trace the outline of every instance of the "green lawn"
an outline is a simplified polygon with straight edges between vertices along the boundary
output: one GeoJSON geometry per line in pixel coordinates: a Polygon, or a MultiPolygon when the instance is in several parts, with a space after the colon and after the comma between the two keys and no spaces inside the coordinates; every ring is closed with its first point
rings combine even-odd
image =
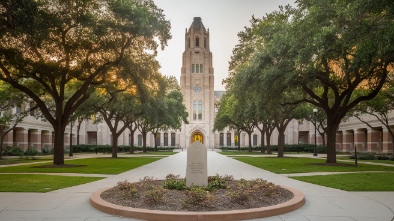
{"type": "Polygon", "coordinates": [[[104,158],[89,158],[85,159],[69,160],[65,161],[65,164],[82,165],[87,165],[80,167],[72,167],[50,168],[37,168],[37,166],[48,165],[52,165],[52,163],[40,163],[32,165],[27,165],[4,167],[0,168],[0,173],[28,173],[32,172],[45,173],[76,173],[99,174],[118,174],[125,171],[133,169],[138,167],[161,159],[156,157],[124,157],[112,158],[106,157],[104,158]]]}
{"type": "MultiPolygon", "coordinates": [[[[266,170],[279,174],[301,173],[312,172],[337,172],[370,171],[394,171],[394,167],[389,167],[374,165],[360,164],[356,167],[351,163],[345,163],[350,166],[333,166],[311,165],[317,163],[324,163],[326,159],[300,158],[293,157],[295,158],[288,157],[284,158],[270,157],[235,157],[233,158],[243,162],[257,167],[266,170]]],[[[342,161],[337,163],[343,163],[342,161]]]]}
{"type": "MultiPolygon", "coordinates": [[[[359,158],[358,163],[369,162],[377,163],[390,164],[394,164],[394,161],[392,160],[360,160],[359,158]]],[[[339,156],[338,155],[337,160],[349,160],[354,162],[354,159],[349,159],[349,156],[339,156]]]]}
{"type": "Polygon", "coordinates": [[[0,159],[0,165],[10,165],[14,164],[29,163],[33,163],[43,161],[51,161],[51,159],[49,158],[45,158],[27,157],[23,157],[19,158],[4,158],[0,159]]]}
{"type": "Polygon", "coordinates": [[[313,176],[295,177],[291,178],[323,186],[344,190],[349,191],[394,191],[394,173],[354,173],[350,174],[342,174],[319,176],[313,176]]]}
{"type": "Polygon", "coordinates": [[[68,187],[74,186],[91,182],[96,181],[103,178],[91,177],[81,177],[59,176],[48,175],[26,174],[2,174],[0,177],[0,192],[47,192],[68,187]]]}

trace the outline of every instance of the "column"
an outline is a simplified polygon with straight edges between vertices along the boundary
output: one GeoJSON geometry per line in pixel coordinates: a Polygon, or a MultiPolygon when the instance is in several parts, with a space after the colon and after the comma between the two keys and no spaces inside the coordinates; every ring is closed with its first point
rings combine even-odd
{"type": "Polygon", "coordinates": [[[353,152],[354,150],[354,131],[352,130],[346,130],[342,131],[342,150],[345,152],[353,152]]]}
{"type": "Polygon", "coordinates": [[[358,129],[354,130],[354,144],[358,151],[367,151],[366,146],[367,139],[366,132],[367,132],[366,129],[362,128],[363,129],[358,129]]]}
{"type": "Polygon", "coordinates": [[[393,140],[394,138],[392,138],[387,128],[385,127],[383,128],[382,129],[382,152],[386,153],[390,153],[393,154],[393,140]]]}
{"type": "Polygon", "coordinates": [[[28,146],[28,129],[23,128],[19,128],[15,130],[15,133],[14,146],[18,147],[23,150],[27,150],[28,146]]]}
{"type": "Polygon", "coordinates": [[[52,141],[52,132],[50,131],[44,130],[42,131],[41,132],[41,148],[45,148],[50,149],[52,145],[51,139],[52,141]]]}
{"type": "Polygon", "coordinates": [[[342,143],[343,143],[343,132],[341,131],[337,131],[336,134],[336,150],[341,152],[345,152],[345,148],[344,150],[342,143]]]}
{"type": "Polygon", "coordinates": [[[3,147],[12,146],[13,146],[13,130],[12,130],[6,134],[3,141],[3,147]]]}
{"type": "Polygon", "coordinates": [[[367,142],[366,144],[367,148],[366,148],[368,152],[380,152],[382,151],[381,144],[381,128],[368,128],[367,131],[367,142]]]}
{"type": "Polygon", "coordinates": [[[41,151],[42,146],[41,145],[41,130],[37,129],[30,129],[30,147],[38,151],[41,151]]]}

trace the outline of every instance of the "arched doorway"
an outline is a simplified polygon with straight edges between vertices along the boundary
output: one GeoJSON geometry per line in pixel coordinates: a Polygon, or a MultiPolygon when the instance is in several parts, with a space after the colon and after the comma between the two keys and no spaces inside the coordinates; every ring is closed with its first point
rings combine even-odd
{"type": "Polygon", "coordinates": [[[204,143],[204,137],[203,133],[199,131],[196,131],[192,133],[190,141],[192,142],[190,143],[194,143],[196,141],[201,141],[199,142],[204,143]]]}

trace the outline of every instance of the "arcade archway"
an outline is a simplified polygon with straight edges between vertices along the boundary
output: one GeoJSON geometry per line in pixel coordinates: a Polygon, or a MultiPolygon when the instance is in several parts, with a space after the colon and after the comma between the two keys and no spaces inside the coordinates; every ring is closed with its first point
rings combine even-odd
{"type": "Polygon", "coordinates": [[[190,141],[192,142],[190,143],[194,143],[196,141],[201,141],[199,142],[204,143],[204,137],[203,133],[199,131],[196,131],[192,133],[190,141]]]}

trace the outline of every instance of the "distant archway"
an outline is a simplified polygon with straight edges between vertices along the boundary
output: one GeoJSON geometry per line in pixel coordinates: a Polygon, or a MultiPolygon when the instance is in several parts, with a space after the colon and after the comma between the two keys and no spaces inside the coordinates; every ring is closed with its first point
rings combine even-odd
{"type": "Polygon", "coordinates": [[[199,142],[204,143],[204,137],[203,133],[199,131],[196,131],[192,133],[190,141],[192,142],[190,143],[194,143],[196,141],[201,141],[199,142]]]}

